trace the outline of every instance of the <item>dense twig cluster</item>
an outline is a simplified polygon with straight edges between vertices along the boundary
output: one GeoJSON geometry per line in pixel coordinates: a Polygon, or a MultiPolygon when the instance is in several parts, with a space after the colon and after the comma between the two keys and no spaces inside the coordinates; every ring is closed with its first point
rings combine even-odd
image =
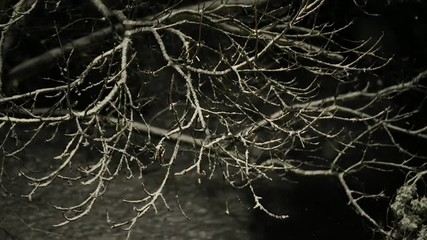
{"type": "MultiPolygon", "coordinates": [[[[8,157],[17,155],[45,128],[72,125],[73,132],[61,154],[56,157],[60,164],[42,177],[22,172],[34,189],[26,196],[31,197],[38,188],[48,187],[57,177],[95,187],[84,201],[68,207],[58,207],[64,214],[65,219],[58,227],[87,215],[99,197],[107,190],[108,182],[124,172],[133,179],[136,165],[141,177],[150,164],[159,164],[164,170],[164,178],[154,192],[144,188],[146,197],[136,200],[124,200],[135,206],[135,215],[127,221],[116,223],[112,226],[131,229],[139,218],[159,204],[169,205],[161,193],[171,176],[194,172],[204,176],[222,175],[232,187],[250,189],[256,207],[276,218],[287,218],[266,209],[252,184],[259,179],[270,179],[272,173],[283,175],[323,176],[337,179],[347,195],[350,205],[376,229],[385,235],[391,236],[391,230],[379,224],[359,202],[372,198],[382,198],[384,194],[356,190],[351,183],[352,177],[366,170],[385,171],[399,170],[405,173],[417,173],[424,168],[416,162],[427,157],[406,147],[396,136],[404,135],[427,140],[427,127],[405,125],[422,107],[423,101],[411,109],[396,107],[392,100],[401,94],[426,91],[420,81],[426,77],[427,70],[407,82],[386,84],[368,74],[389,62],[376,55],[379,41],[347,42],[339,38],[339,32],[351,25],[340,27],[316,20],[325,0],[289,1],[288,5],[275,5],[274,1],[260,0],[209,1],[186,6],[179,2],[174,5],[153,7],[136,1],[125,6],[109,6],[101,0],[91,0],[98,23],[82,35],[16,65],[9,70],[9,79],[1,78],[0,121],[2,139],[14,139],[15,129],[28,123],[35,127],[29,140],[13,151],[2,147],[2,154],[8,157]],[[71,177],[65,170],[74,163],[76,154],[90,144],[100,157],[77,169],[71,177]],[[34,70],[59,61],[57,77],[34,70]],[[378,149],[400,152],[400,159],[391,159],[378,154],[378,149]],[[186,162],[179,158],[189,145],[194,153],[194,161],[186,162]],[[27,81],[42,81],[51,80],[40,87],[22,90],[27,81]],[[93,51],[85,50],[91,44],[103,41],[93,51]],[[145,9],[152,11],[147,15],[137,15],[145,9]]],[[[8,19],[2,23],[0,69],[2,73],[10,29],[32,15],[35,8],[44,9],[40,1],[22,0],[10,8],[8,19]]],[[[57,30],[56,37],[72,26],[71,22],[57,30]]],[[[57,1],[55,10],[60,11],[62,4],[73,4],[57,1]]]]}

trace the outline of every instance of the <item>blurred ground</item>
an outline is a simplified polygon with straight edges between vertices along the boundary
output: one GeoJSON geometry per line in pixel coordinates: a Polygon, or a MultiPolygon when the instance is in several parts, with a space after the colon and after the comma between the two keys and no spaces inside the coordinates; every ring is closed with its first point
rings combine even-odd
{"type": "MultiPolygon", "coordinates": [[[[60,152],[65,140],[60,138],[48,143],[36,141],[20,154],[19,159],[3,157],[3,164],[5,172],[1,181],[8,193],[1,189],[0,208],[0,240],[13,239],[25,240],[34,239],[58,239],[80,240],[85,239],[94,240],[101,239],[112,240],[125,239],[127,232],[117,229],[111,229],[107,222],[107,211],[112,220],[123,220],[133,216],[132,207],[121,199],[136,199],[144,195],[138,178],[128,179],[124,176],[120,176],[111,182],[105,195],[97,201],[89,215],[80,220],[58,228],[51,225],[59,223],[63,220],[60,211],[55,210],[53,205],[68,206],[84,198],[89,190],[81,185],[57,179],[50,187],[39,189],[31,201],[19,196],[27,193],[30,189],[22,176],[19,177],[18,169],[25,171],[25,169],[41,169],[52,164],[52,157],[60,152]]],[[[159,201],[157,205],[157,214],[152,210],[138,221],[131,234],[131,239],[216,239],[250,239],[250,233],[249,224],[251,212],[247,210],[250,206],[241,202],[235,193],[223,185],[222,180],[214,180],[201,184],[197,182],[198,177],[191,174],[170,179],[170,183],[165,190],[165,198],[170,207],[170,211],[159,201]],[[176,196],[178,196],[182,209],[190,219],[186,218],[178,206],[176,196]],[[228,204],[229,214],[226,214],[228,204]]],[[[162,170],[144,175],[142,179],[147,186],[153,186],[162,179],[162,170]]],[[[84,160],[91,156],[81,152],[79,157],[84,160]]]]}

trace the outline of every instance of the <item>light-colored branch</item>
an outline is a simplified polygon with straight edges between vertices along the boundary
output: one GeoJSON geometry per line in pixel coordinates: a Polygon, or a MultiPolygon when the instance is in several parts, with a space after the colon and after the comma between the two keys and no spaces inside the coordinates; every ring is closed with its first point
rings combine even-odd
{"type": "MultiPolygon", "coordinates": [[[[342,94],[335,96],[329,97],[304,103],[293,104],[292,107],[293,110],[304,109],[315,109],[321,105],[332,104],[338,101],[347,101],[354,100],[360,98],[370,98],[372,99],[381,96],[384,98],[393,93],[400,92],[404,92],[416,88],[420,80],[421,80],[427,77],[427,69],[414,76],[414,78],[407,82],[393,85],[380,90],[376,92],[369,92],[365,90],[349,92],[350,93],[342,94]]],[[[282,110],[280,110],[270,115],[268,119],[264,119],[246,128],[242,132],[243,134],[247,134],[265,126],[269,123],[269,119],[279,119],[286,116],[288,113],[282,110]]],[[[424,132],[427,129],[423,128],[418,130],[410,130],[402,129],[396,126],[392,126],[391,128],[411,135],[424,132]]],[[[372,116],[366,115],[361,116],[370,118],[372,116]]]]}
{"type": "Polygon", "coordinates": [[[345,173],[338,174],[338,178],[349,200],[349,204],[355,209],[357,213],[367,220],[373,225],[377,228],[375,229],[379,231],[385,236],[389,236],[391,232],[386,231],[367,213],[366,212],[357,202],[357,200],[353,197],[352,192],[352,191],[348,185],[344,178],[345,173]]]}

